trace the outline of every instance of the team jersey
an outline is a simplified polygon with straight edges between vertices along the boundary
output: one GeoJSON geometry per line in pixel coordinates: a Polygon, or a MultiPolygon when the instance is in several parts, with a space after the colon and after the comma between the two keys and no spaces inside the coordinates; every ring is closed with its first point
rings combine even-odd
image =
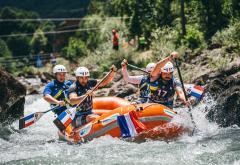
{"type": "MultiPolygon", "coordinates": [[[[78,81],[71,85],[68,92],[70,93],[68,94],[72,94],[73,93],[78,95],[76,96],[81,96],[85,94],[86,94],[87,91],[92,89],[97,84],[97,80],[89,80],[87,85],[86,86],[82,86],[78,81]]],[[[92,97],[87,97],[87,99],[81,104],[82,105],[78,107],[78,111],[76,115],[89,114],[93,113],[92,112],[93,103],[92,98],[92,97]]]]}
{"type": "Polygon", "coordinates": [[[150,90],[149,94],[149,98],[150,102],[158,103],[161,104],[165,105],[171,108],[173,107],[173,103],[175,92],[177,88],[181,88],[181,84],[179,80],[178,79],[173,77],[171,80],[167,81],[164,80],[160,77],[153,86],[149,86],[149,90],[150,90]]]}

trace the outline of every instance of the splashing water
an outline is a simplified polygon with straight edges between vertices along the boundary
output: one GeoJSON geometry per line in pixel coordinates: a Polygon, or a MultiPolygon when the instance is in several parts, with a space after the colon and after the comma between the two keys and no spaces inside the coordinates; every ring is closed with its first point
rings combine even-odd
{"type": "MultiPolygon", "coordinates": [[[[58,140],[57,130],[52,122],[55,117],[51,112],[45,115],[34,125],[24,130],[17,131],[18,122],[14,122],[12,126],[5,127],[0,129],[0,163],[9,164],[167,164],[171,165],[178,164],[178,165],[185,164],[231,164],[236,165],[240,164],[240,143],[238,139],[240,135],[240,130],[238,127],[224,128],[220,128],[214,123],[210,123],[205,117],[206,113],[205,110],[215,105],[211,98],[205,98],[205,101],[194,108],[192,112],[198,131],[194,136],[183,135],[174,141],[169,142],[148,140],[142,143],[129,142],[107,136],[102,137],[81,145],[72,145],[58,140]]],[[[29,95],[25,109],[25,115],[33,112],[46,110],[50,107],[43,99],[38,96],[30,97],[29,95]]],[[[172,121],[177,122],[187,126],[191,125],[191,121],[185,108],[176,109],[180,115],[172,121]]]]}

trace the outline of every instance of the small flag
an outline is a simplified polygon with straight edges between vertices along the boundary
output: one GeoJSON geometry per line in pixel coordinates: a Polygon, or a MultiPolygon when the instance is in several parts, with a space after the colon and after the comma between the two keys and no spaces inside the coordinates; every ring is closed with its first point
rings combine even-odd
{"type": "Polygon", "coordinates": [[[204,88],[198,85],[195,85],[191,90],[191,95],[199,99],[202,97],[204,90],[204,88]]]}
{"type": "Polygon", "coordinates": [[[34,113],[29,115],[25,117],[24,117],[19,120],[19,129],[22,129],[31,125],[35,123],[35,114],[34,113]]]}
{"type": "Polygon", "coordinates": [[[146,127],[143,123],[139,121],[135,111],[131,111],[131,112],[125,114],[117,117],[117,121],[120,128],[121,134],[122,137],[125,138],[130,137],[134,137],[138,135],[138,134],[146,129],[146,127]]]}
{"type": "Polygon", "coordinates": [[[55,125],[56,125],[58,129],[62,131],[66,129],[71,123],[75,116],[76,112],[76,108],[72,108],[70,109],[69,109],[63,112],[53,121],[55,125]]]}

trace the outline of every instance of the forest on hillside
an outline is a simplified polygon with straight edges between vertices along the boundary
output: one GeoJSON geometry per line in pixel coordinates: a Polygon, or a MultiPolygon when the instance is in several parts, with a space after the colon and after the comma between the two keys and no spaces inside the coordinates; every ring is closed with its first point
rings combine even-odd
{"type": "MultiPolygon", "coordinates": [[[[33,55],[43,52],[44,54],[57,53],[67,60],[77,62],[81,61],[84,65],[97,65],[100,71],[106,70],[106,66],[111,63],[115,63],[119,64],[119,61],[126,57],[133,61],[134,55],[139,51],[138,47],[122,48],[117,52],[118,56],[115,56],[116,52],[112,51],[111,42],[111,30],[114,28],[118,29],[120,36],[120,42],[127,41],[144,36],[146,40],[145,50],[151,50],[154,58],[161,56],[165,56],[174,50],[184,53],[188,52],[189,56],[196,56],[203,50],[215,47],[223,48],[227,52],[238,52],[240,49],[240,2],[237,0],[154,0],[119,0],[103,1],[99,0],[85,1],[67,1],[63,0],[59,1],[30,1],[26,0],[20,1],[9,0],[0,2],[0,55],[1,61],[17,56],[21,57],[33,55]],[[47,20],[35,21],[41,18],[80,18],[77,20],[47,20]],[[96,56],[101,57],[99,60],[94,60],[96,56]],[[31,21],[23,20],[25,19],[32,19],[31,21]],[[77,8],[82,8],[78,12],[77,8]],[[67,30],[71,32],[63,32],[67,30]]],[[[12,61],[8,66],[10,72],[16,71],[17,64],[12,61]]],[[[136,65],[145,65],[147,61],[142,61],[136,65]]]]}

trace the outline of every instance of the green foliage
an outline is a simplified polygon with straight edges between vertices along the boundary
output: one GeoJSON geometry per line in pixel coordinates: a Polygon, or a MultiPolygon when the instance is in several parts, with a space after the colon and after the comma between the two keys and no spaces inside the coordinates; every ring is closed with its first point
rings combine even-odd
{"type": "Polygon", "coordinates": [[[183,42],[186,46],[193,50],[197,48],[201,48],[202,47],[204,42],[204,38],[203,33],[198,30],[193,26],[187,26],[187,33],[184,37],[183,42]]]}
{"type": "Polygon", "coordinates": [[[232,24],[227,28],[217,32],[212,38],[212,42],[213,44],[217,44],[222,45],[227,47],[231,47],[237,50],[238,52],[240,49],[240,22],[237,22],[232,24]]]}
{"type": "Polygon", "coordinates": [[[87,8],[90,2],[90,0],[80,0],[76,1],[62,0],[50,0],[52,1],[46,0],[40,0],[42,1],[36,0],[20,0],[22,1],[16,0],[2,0],[4,1],[0,1],[0,6],[8,6],[20,8],[26,10],[30,10],[34,11],[38,13],[43,17],[79,17],[84,16],[87,12],[87,8]]]}
{"type": "Polygon", "coordinates": [[[77,32],[77,36],[85,43],[88,49],[93,50],[97,48],[99,42],[101,42],[100,35],[100,26],[103,22],[103,20],[100,16],[96,15],[93,15],[85,17],[87,19],[82,21],[81,21],[79,25],[79,28],[82,29],[94,28],[94,29],[86,31],[81,31],[77,32]]]}
{"type": "Polygon", "coordinates": [[[150,42],[151,32],[153,31],[159,27],[163,26],[170,25],[173,20],[173,18],[171,12],[171,1],[169,0],[137,0],[139,1],[131,0],[112,0],[110,8],[111,8],[115,10],[117,14],[122,16],[126,15],[132,18],[126,20],[127,24],[128,24],[130,33],[132,37],[136,35],[139,36],[143,34],[144,36],[147,40],[147,44],[148,46],[150,42]]]}
{"type": "Polygon", "coordinates": [[[1,59],[2,57],[6,58],[7,57],[11,57],[11,55],[12,55],[10,50],[9,49],[7,45],[4,41],[0,39],[0,55],[1,59]]]}
{"type": "Polygon", "coordinates": [[[98,49],[97,49],[86,57],[82,58],[81,57],[78,61],[81,66],[85,66],[89,68],[90,69],[93,76],[96,77],[100,77],[104,74],[102,73],[109,71],[111,66],[114,64],[115,65],[119,68],[121,67],[121,62],[125,57],[131,64],[134,60],[133,57],[135,53],[134,50],[130,49],[125,50],[123,49],[118,50],[120,51],[116,51],[112,50],[112,47],[110,42],[108,42],[100,45],[98,49]]]}
{"type": "MultiPolygon", "coordinates": [[[[7,35],[13,33],[21,32],[22,33],[31,33],[35,31],[39,24],[38,22],[28,22],[20,21],[22,22],[17,21],[19,22],[5,22],[1,23],[0,30],[0,35],[7,35]]],[[[33,12],[29,12],[22,10],[13,8],[5,7],[0,10],[0,18],[3,19],[13,19],[32,18],[38,18],[38,16],[37,14],[33,12]]]]}
{"type": "Polygon", "coordinates": [[[21,73],[26,74],[35,74],[37,69],[35,67],[31,66],[24,66],[22,70],[21,69],[21,73]]]}
{"type": "Polygon", "coordinates": [[[124,36],[129,33],[128,32],[124,22],[118,19],[106,19],[102,17],[96,15],[92,15],[87,17],[86,16],[86,20],[83,20],[81,24],[79,25],[81,29],[86,29],[90,27],[94,27],[98,29],[96,29],[87,31],[77,32],[76,35],[78,37],[71,37],[68,42],[68,44],[63,50],[64,57],[69,58],[67,59],[75,60],[78,58],[91,54],[98,54],[99,51],[103,54],[109,53],[107,52],[115,53],[112,49],[111,41],[112,33],[112,29],[116,27],[119,31],[120,36],[124,36]]]}
{"type": "Polygon", "coordinates": [[[156,30],[152,33],[152,38],[151,50],[153,51],[153,55],[157,58],[161,58],[165,57],[171,53],[172,51],[176,50],[179,36],[178,32],[174,30],[173,29],[168,27],[163,27],[165,28],[160,28],[156,30]]]}
{"type": "Polygon", "coordinates": [[[39,53],[39,52],[44,50],[44,49],[47,44],[47,39],[44,34],[42,30],[41,29],[37,29],[33,36],[33,37],[30,43],[34,52],[35,53],[39,53]]]}
{"type": "Polygon", "coordinates": [[[85,44],[81,39],[72,37],[69,39],[69,43],[68,46],[63,49],[63,53],[64,57],[70,60],[76,60],[74,59],[79,58],[87,55],[87,48],[85,44]]]}
{"type": "Polygon", "coordinates": [[[20,56],[27,55],[29,54],[31,50],[30,41],[31,40],[30,37],[24,36],[19,36],[17,37],[9,37],[7,40],[7,44],[9,48],[12,52],[13,56],[20,56]]]}

